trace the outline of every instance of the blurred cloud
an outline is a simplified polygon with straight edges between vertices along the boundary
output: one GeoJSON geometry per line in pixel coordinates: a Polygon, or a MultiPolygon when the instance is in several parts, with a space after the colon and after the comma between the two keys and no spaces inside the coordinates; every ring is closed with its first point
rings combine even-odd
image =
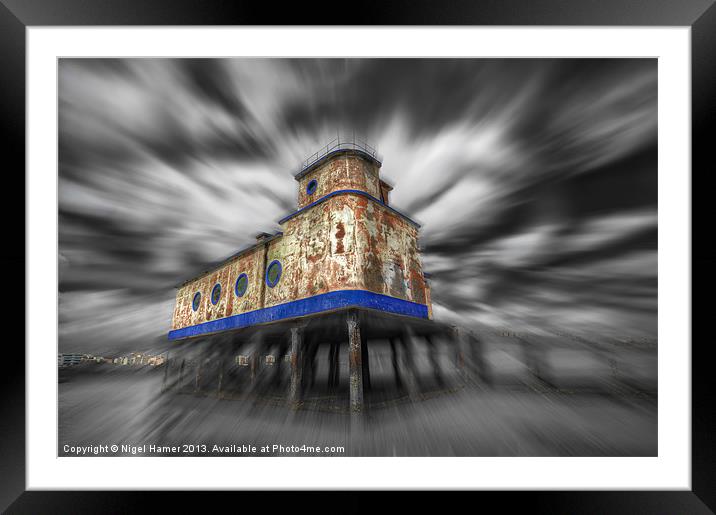
{"type": "Polygon", "coordinates": [[[294,208],[297,190],[291,175],[298,164],[342,129],[365,134],[384,156],[383,175],[395,186],[392,203],[421,222],[425,269],[431,273],[436,317],[492,324],[555,324],[566,330],[656,336],[657,66],[653,59],[63,59],[59,60],[59,191],[60,349],[84,349],[103,341],[107,348],[165,336],[171,319],[173,285],[251,242],[255,233],[280,229],[275,222],[294,208]]]}

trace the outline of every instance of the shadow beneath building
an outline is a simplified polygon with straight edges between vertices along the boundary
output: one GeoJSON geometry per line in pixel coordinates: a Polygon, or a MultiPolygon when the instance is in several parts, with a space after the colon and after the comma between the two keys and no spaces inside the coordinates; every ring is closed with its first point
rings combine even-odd
{"type": "Polygon", "coordinates": [[[292,320],[187,340],[175,346],[165,367],[162,392],[211,396],[223,400],[243,400],[258,405],[282,405],[294,410],[311,410],[358,414],[410,402],[420,401],[464,390],[530,391],[544,395],[593,394],[624,398],[639,396],[648,402],[656,400],[656,376],[639,379],[633,364],[644,363],[656,348],[629,346],[632,359],[619,342],[600,342],[554,334],[481,333],[435,322],[362,309],[347,309],[317,317],[292,320]]]}

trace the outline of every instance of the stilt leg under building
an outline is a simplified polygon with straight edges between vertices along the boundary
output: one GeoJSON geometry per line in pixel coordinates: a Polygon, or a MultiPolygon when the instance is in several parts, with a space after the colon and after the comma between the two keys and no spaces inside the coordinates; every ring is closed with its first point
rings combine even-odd
{"type": "Polygon", "coordinates": [[[287,347],[285,344],[277,345],[276,352],[276,359],[274,365],[273,379],[272,381],[275,387],[280,387],[282,381],[283,357],[286,353],[287,347]]]}
{"type": "Polygon", "coordinates": [[[465,365],[465,356],[463,336],[462,331],[456,326],[452,326],[450,332],[452,341],[455,346],[455,363],[459,376],[463,381],[467,379],[467,373],[465,365]]]}
{"type": "Polygon", "coordinates": [[[368,340],[363,332],[361,335],[361,345],[362,377],[364,389],[365,392],[370,392],[371,388],[370,373],[370,363],[368,351],[368,340]]]}
{"type": "Polygon", "coordinates": [[[250,379],[251,386],[252,390],[255,385],[257,373],[258,357],[258,349],[253,349],[249,357],[250,379]]]}
{"type": "Polygon", "coordinates": [[[400,336],[401,348],[401,359],[404,376],[405,381],[404,381],[408,394],[413,401],[418,398],[419,391],[418,376],[413,357],[414,343],[414,338],[409,330],[400,336]]]}
{"type": "Polygon", "coordinates": [[[308,363],[308,368],[310,376],[310,380],[308,384],[311,388],[315,386],[316,373],[317,369],[317,354],[319,346],[318,343],[314,341],[310,347],[308,363]]]}
{"type": "Polygon", "coordinates": [[[168,354],[167,357],[164,362],[164,367],[165,367],[162,385],[161,392],[163,392],[167,389],[168,373],[170,363],[169,361],[168,354]]]}
{"type": "Polygon", "coordinates": [[[394,374],[395,383],[397,388],[402,388],[403,382],[401,376],[398,354],[398,350],[395,338],[390,338],[389,341],[391,352],[391,362],[394,374]]]}
{"type": "Polygon", "coordinates": [[[356,312],[352,312],[348,314],[347,319],[349,346],[349,366],[350,400],[350,409],[352,413],[357,414],[362,412],[364,407],[363,396],[363,380],[360,323],[356,312]]]}
{"type": "Polygon", "coordinates": [[[340,355],[340,345],[336,342],[331,342],[329,350],[329,365],[328,382],[329,390],[334,390],[339,385],[340,375],[339,359],[340,355]]]}
{"type": "Polygon", "coordinates": [[[302,371],[302,361],[303,327],[299,326],[291,327],[291,337],[290,335],[291,349],[290,359],[291,367],[291,378],[289,388],[289,402],[293,407],[297,407],[300,402],[301,393],[302,371]]]}
{"type": "Polygon", "coordinates": [[[177,383],[178,389],[181,390],[183,382],[183,378],[185,365],[185,361],[183,358],[180,365],[179,376],[177,383]]]}
{"type": "Polygon", "coordinates": [[[223,378],[224,370],[224,363],[223,358],[219,363],[218,385],[217,388],[217,398],[221,399],[221,394],[223,378]]]}
{"type": "Polygon", "coordinates": [[[196,393],[198,393],[200,389],[201,373],[202,361],[200,357],[197,361],[196,370],[195,384],[194,391],[196,393]]]}
{"type": "Polygon", "coordinates": [[[335,344],[331,343],[328,349],[328,372],[327,385],[330,392],[333,388],[334,375],[335,373],[334,367],[335,349],[335,344]]]}
{"type": "Polygon", "coordinates": [[[471,365],[473,369],[473,375],[479,378],[480,383],[484,386],[492,386],[492,380],[491,371],[484,352],[486,352],[484,343],[481,337],[479,337],[472,333],[468,333],[470,344],[471,365]]]}
{"type": "Polygon", "coordinates": [[[554,383],[551,377],[550,371],[545,349],[538,349],[534,343],[524,338],[517,338],[521,347],[524,358],[524,362],[532,378],[539,386],[551,388],[555,387],[554,383]]]}
{"type": "Polygon", "coordinates": [[[444,382],[438,358],[437,354],[437,350],[435,345],[430,335],[425,335],[425,339],[428,349],[428,355],[430,363],[432,368],[434,378],[437,384],[441,386],[445,383],[444,382]]]}

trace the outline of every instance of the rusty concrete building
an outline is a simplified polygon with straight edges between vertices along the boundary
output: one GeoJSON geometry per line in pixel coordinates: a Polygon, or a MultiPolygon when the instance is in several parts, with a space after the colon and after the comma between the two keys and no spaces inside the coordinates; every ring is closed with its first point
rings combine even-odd
{"type": "MultiPolygon", "coordinates": [[[[347,331],[351,383],[350,398],[353,408],[361,410],[365,374],[367,335],[380,333],[389,336],[415,321],[418,333],[432,318],[430,287],[423,272],[418,244],[419,224],[391,206],[389,197],[392,187],[380,177],[381,159],[373,148],[364,143],[335,140],[303,163],[295,177],[298,189],[296,210],[279,221],[282,231],[272,235],[260,233],[255,244],[236,253],[213,268],[187,280],[178,286],[169,339],[179,341],[220,333],[242,334],[260,327],[266,338],[291,332],[286,344],[291,356],[292,375],[290,395],[294,399],[300,396],[302,353],[306,351],[304,334],[314,319],[344,320],[337,325],[347,331]]],[[[334,322],[329,331],[323,327],[319,340],[342,340],[334,322]]]]}

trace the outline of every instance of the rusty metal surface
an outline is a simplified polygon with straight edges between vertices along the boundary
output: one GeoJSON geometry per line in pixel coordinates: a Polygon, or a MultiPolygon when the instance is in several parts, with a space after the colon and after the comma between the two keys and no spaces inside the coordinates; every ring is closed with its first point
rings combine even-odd
{"type": "Polygon", "coordinates": [[[303,327],[291,327],[291,350],[290,354],[291,378],[289,385],[289,392],[288,394],[289,402],[295,404],[300,401],[302,375],[303,349],[303,327]]]}
{"type": "MultiPolygon", "coordinates": [[[[178,291],[172,326],[173,330],[338,290],[365,290],[426,305],[431,318],[430,294],[423,273],[417,242],[418,229],[381,204],[355,193],[331,197],[283,223],[283,235],[268,240],[254,249],[226,262],[223,266],[186,283],[178,291]],[[264,277],[267,264],[274,260],[281,262],[282,276],[274,287],[267,286],[264,277]],[[234,283],[242,272],[248,274],[249,286],[242,298],[235,295],[234,283]],[[218,304],[212,305],[210,298],[212,289],[218,282],[221,286],[221,295],[218,304]],[[198,311],[192,311],[192,299],[197,291],[202,294],[198,311]]],[[[377,166],[356,156],[346,154],[329,159],[299,181],[299,202],[310,203],[334,190],[355,189],[380,196],[380,182],[377,166]],[[318,190],[310,199],[306,199],[305,186],[313,177],[319,177],[318,190]]]]}
{"type": "Polygon", "coordinates": [[[343,289],[362,289],[357,248],[355,244],[355,224],[353,212],[354,198],[347,195],[333,198],[288,221],[284,226],[284,236],[269,246],[268,260],[279,259],[283,266],[283,277],[274,288],[267,290],[265,306],[270,306],[327,292],[343,289]]]}
{"type": "Polygon", "coordinates": [[[178,289],[172,327],[176,329],[209,321],[256,309],[261,303],[263,277],[264,255],[265,251],[263,246],[259,246],[251,252],[242,255],[238,258],[228,262],[222,267],[187,283],[178,289]],[[241,273],[247,273],[249,285],[243,297],[237,297],[234,293],[234,283],[241,273]],[[216,283],[221,284],[221,297],[216,305],[212,304],[210,298],[212,289],[216,283]],[[192,310],[192,300],[196,292],[201,293],[201,302],[196,312],[192,310]]]}
{"type": "Polygon", "coordinates": [[[299,180],[298,203],[298,209],[302,208],[309,204],[334,191],[355,189],[363,191],[377,198],[381,196],[379,173],[378,166],[350,153],[343,153],[337,156],[327,159],[326,162],[317,167],[299,180]],[[314,179],[318,180],[317,189],[312,195],[307,195],[306,188],[309,182],[314,179]]]}
{"type": "Polygon", "coordinates": [[[398,216],[376,203],[362,197],[355,197],[355,210],[356,244],[359,250],[359,267],[363,281],[363,288],[375,292],[422,304],[426,304],[425,285],[417,241],[417,229],[398,216]]]}
{"type": "Polygon", "coordinates": [[[362,365],[361,338],[359,322],[356,313],[350,313],[347,318],[349,345],[349,386],[350,404],[351,412],[356,413],[361,413],[363,406],[363,386],[362,365]]]}

